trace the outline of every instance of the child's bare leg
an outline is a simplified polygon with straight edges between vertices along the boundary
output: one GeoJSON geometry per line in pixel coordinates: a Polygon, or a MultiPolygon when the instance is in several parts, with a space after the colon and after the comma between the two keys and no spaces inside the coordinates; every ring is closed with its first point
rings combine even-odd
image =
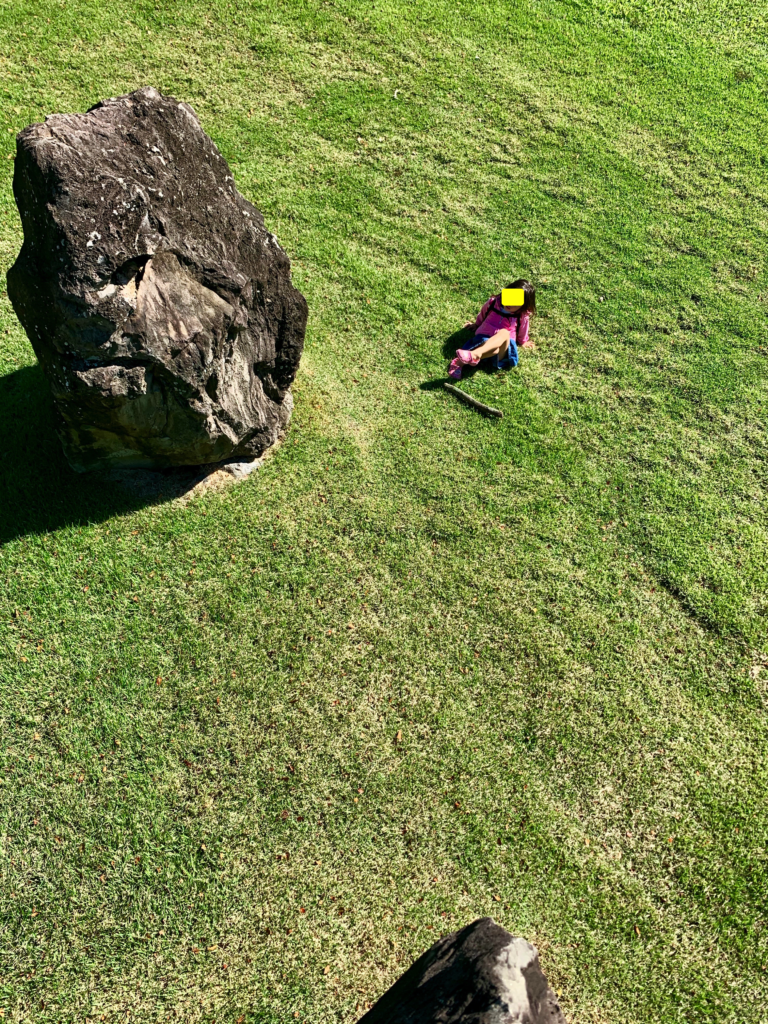
{"type": "Polygon", "coordinates": [[[509,330],[505,329],[500,329],[480,346],[471,350],[474,357],[484,358],[497,354],[501,355],[505,352],[509,344],[510,334],[509,330]]]}

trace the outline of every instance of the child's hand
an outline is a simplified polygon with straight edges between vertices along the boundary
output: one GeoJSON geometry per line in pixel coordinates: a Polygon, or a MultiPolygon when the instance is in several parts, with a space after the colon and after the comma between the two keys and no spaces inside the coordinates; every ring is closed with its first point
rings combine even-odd
{"type": "Polygon", "coordinates": [[[464,329],[475,326],[475,320],[473,320],[467,322],[463,325],[464,329]]]}

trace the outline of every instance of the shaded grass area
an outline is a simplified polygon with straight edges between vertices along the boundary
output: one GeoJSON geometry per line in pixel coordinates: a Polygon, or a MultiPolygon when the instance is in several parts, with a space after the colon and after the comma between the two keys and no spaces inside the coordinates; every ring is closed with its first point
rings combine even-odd
{"type": "MultiPolygon", "coordinates": [[[[434,938],[485,913],[535,942],[571,1022],[763,1021],[766,984],[766,565],[765,122],[766,16],[747,3],[529,2],[516,4],[113,4],[0,4],[0,128],[13,153],[11,129],[151,83],[191,103],[287,251],[311,312],[289,440],[255,477],[224,494],[146,504],[65,467],[42,376],[0,285],[2,629],[0,777],[0,1005],[9,1020],[140,1020],[352,1022],[434,938]],[[537,347],[508,375],[475,374],[462,386],[505,413],[503,422],[484,421],[437,389],[446,341],[488,295],[519,273],[538,283],[537,347]]],[[[1,153],[0,256],[4,273],[22,241],[10,189],[12,162],[1,153]]]]}

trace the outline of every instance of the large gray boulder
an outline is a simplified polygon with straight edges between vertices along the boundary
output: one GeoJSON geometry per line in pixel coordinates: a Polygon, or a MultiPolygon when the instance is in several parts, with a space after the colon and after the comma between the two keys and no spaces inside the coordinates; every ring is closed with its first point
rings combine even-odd
{"type": "Polygon", "coordinates": [[[291,282],[289,259],[255,207],[238,193],[230,169],[189,105],[147,88],[99,103],[84,114],[51,116],[18,134],[13,188],[24,231],[23,249],[7,276],[8,295],[52,387],[65,452],[73,468],[194,465],[257,457],[283,435],[290,417],[292,400],[289,389],[298,368],[307,320],[307,303],[291,282]]]}
{"type": "Polygon", "coordinates": [[[358,1024],[565,1024],[559,1004],[540,967],[536,949],[523,938],[516,938],[489,918],[482,918],[438,941],[414,963],[361,1020],[358,1024]]]}

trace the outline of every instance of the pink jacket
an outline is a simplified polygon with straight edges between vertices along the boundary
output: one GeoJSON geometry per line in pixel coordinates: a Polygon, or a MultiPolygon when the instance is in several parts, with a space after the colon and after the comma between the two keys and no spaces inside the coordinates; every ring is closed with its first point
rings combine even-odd
{"type": "Polygon", "coordinates": [[[519,315],[506,316],[500,310],[502,298],[498,295],[489,297],[476,318],[475,325],[475,334],[481,334],[491,336],[501,329],[509,329],[511,338],[520,347],[525,346],[529,339],[529,324],[530,312],[524,312],[519,315]]]}

